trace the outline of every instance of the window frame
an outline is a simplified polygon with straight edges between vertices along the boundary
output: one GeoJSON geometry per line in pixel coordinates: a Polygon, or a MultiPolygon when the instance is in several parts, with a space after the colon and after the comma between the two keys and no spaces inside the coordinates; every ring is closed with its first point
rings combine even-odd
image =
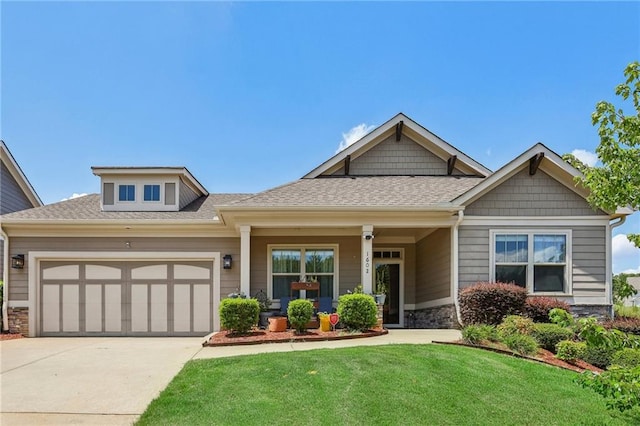
{"type": "MultiPolygon", "coordinates": [[[[526,288],[529,294],[535,295],[560,296],[573,296],[572,269],[572,229],[534,228],[528,228],[516,229],[510,228],[508,229],[490,229],[489,250],[489,255],[490,281],[495,283],[496,271],[496,257],[495,248],[497,235],[527,235],[527,252],[526,288]],[[534,244],[535,236],[542,235],[561,235],[565,237],[566,244],[564,262],[552,263],[543,262],[536,264],[535,259],[534,244]],[[564,287],[562,291],[534,291],[534,269],[536,265],[543,266],[553,266],[564,265],[564,287]]],[[[525,264],[520,262],[510,263],[498,262],[501,264],[514,264],[512,265],[525,264]]]]}
{"type": "Polygon", "coordinates": [[[136,203],[137,199],[136,192],[137,194],[137,186],[136,184],[126,183],[118,183],[118,196],[117,198],[119,203],[136,203]],[[128,196],[128,192],[129,188],[128,187],[133,187],[133,198],[132,200],[126,199],[125,200],[121,199],[120,195],[121,187],[124,187],[122,186],[127,187],[127,194],[128,196]]]}
{"type": "MultiPolygon", "coordinates": [[[[145,183],[143,184],[142,193],[142,202],[145,203],[159,203],[163,200],[162,193],[162,185],[159,183],[145,183]],[[157,200],[151,199],[152,200],[147,200],[145,199],[145,195],[146,187],[149,187],[147,186],[154,187],[158,187],[158,198],[157,200]]],[[[153,195],[153,191],[152,189],[152,194],[150,195],[153,195]]]]}
{"type": "MultiPolygon", "coordinates": [[[[267,244],[267,295],[274,303],[275,307],[279,307],[279,299],[273,299],[273,280],[274,274],[272,270],[273,266],[272,261],[272,252],[275,250],[300,250],[301,256],[299,278],[313,276],[333,276],[333,295],[332,300],[337,301],[339,294],[339,244],[267,244]],[[333,262],[334,270],[332,274],[328,273],[313,273],[307,274],[305,270],[306,266],[306,250],[320,250],[333,249],[334,257],[333,262]]],[[[295,275],[295,273],[282,273],[277,275],[295,275]]]]}

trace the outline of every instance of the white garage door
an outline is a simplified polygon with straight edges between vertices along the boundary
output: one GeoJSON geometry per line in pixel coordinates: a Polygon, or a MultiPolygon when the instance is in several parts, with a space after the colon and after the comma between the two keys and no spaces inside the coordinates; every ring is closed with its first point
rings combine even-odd
{"type": "Polygon", "coordinates": [[[44,336],[93,336],[97,335],[146,336],[202,336],[213,330],[213,286],[212,267],[210,262],[42,262],[40,268],[40,334],[44,336]]]}

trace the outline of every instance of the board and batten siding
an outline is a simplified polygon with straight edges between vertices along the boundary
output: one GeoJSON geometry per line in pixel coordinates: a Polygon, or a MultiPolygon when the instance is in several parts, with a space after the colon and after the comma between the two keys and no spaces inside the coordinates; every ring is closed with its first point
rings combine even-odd
{"type": "Polygon", "coordinates": [[[530,176],[526,167],[500,185],[466,207],[464,216],[583,216],[606,215],[601,211],[594,211],[586,200],[539,169],[535,175],[530,176]]]}
{"type": "MultiPolygon", "coordinates": [[[[221,256],[231,254],[234,259],[240,259],[240,238],[166,238],[162,237],[152,238],[137,237],[123,238],[118,237],[98,238],[82,238],[70,237],[66,238],[52,237],[35,238],[31,237],[12,237],[10,248],[10,256],[17,254],[24,254],[27,259],[29,251],[47,251],[118,252],[122,252],[124,257],[128,251],[145,252],[220,252],[221,256]],[[131,248],[126,248],[125,241],[130,242],[131,248]]],[[[10,269],[10,277],[9,298],[13,301],[28,301],[28,264],[23,270],[10,269]]],[[[220,269],[220,293],[223,298],[240,287],[240,270],[239,263],[234,262],[232,269],[220,269]]],[[[167,259],[159,259],[160,263],[167,259]]]]}
{"type": "MultiPolygon", "coordinates": [[[[372,175],[447,175],[447,162],[438,157],[405,135],[402,135],[400,142],[395,140],[395,135],[392,135],[350,162],[349,175],[355,176],[372,175]]],[[[344,175],[344,166],[333,175],[344,175]]],[[[463,174],[458,169],[454,169],[454,176],[463,174]]]]}
{"type": "Polygon", "coordinates": [[[416,276],[415,303],[418,304],[439,299],[450,297],[451,289],[451,232],[449,228],[441,228],[416,243],[416,267],[415,272],[416,276]]]}
{"type": "Polygon", "coordinates": [[[4,163],[0,162],[0,214],[5,214],[34,207],[4,163]]]}
{"type": "Polygon", "coordinates": [[[310,237],[292,236],[256,236],[251,238],[251,244],[250,248],[251,260],[250,288],[252,296],[261,290],[267,293],[268,279],[268,264],[271,260],[267,245],[292,245],[307,248],[313,248],[314,244],[321,245],[338,245],[338,264],[339,294],[344,294],[347,290],[351,290],[360,283],[361,267],[360,261],[361,257],[361,237],[356,236],[346,237],[328,237],[314,236],[310,237]]]}
{"type": "MultiPolygon", "coordinates": [[[[545,226],[539,228],[547,230],[552,229],[564,230],[571,229],[572,233],[572,295],[581,300],[592,299],[593,304],[601,304],[605,302],[606,256],[606,237],[607,227],[601,226],[557,227],[545,226]]],[[[490,276],[490,229],[499,230],[500,226],[469,226],[461,225],[459,229],[459,285],[460,289],[468,287],[478,282],[484,282],[492,280],[490,276]]],[[[535,231],[536,227],[532,226],[525,229],[535,231]]],[[[507,229],[513,230],[514,226],[507,229]]]]}

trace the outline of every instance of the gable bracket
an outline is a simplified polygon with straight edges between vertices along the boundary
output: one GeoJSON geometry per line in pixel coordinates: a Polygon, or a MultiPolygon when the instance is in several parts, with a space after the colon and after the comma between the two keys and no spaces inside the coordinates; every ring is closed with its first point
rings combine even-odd
{"type": "Polygon", "coordinates": [[[544,154],[545,153],[541,152],[537,154],[530,158],[529,163],[529,175],[533,176],[534,175],[535,175],[537,171],[540,164],[544,158],[544,154]]]}
{"type": "Polygon", "coordinates": [[[452,175],[455,166],[456,160],[457,162],[457,157],[456,155],[452,155],[447,161],[447,173],[448,175],[452,175]]]}
{"type": "Polygon", "coordinates": [[[402,132],[404,123],[402,120],[398,123],[396,124],[395,133],[395,138],[396,142],[400,141],[402,134],[402,132]]]}
{"type": "Polygon", "coordinates": [[[344,175],[347,176],[349,175],[351,156],[352,155],[348,155],[345,157],[344,164],[344,175]]]}

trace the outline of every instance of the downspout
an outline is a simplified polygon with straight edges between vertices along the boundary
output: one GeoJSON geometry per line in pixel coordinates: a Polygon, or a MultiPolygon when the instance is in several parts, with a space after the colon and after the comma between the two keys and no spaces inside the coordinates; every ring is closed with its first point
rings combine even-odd
{"type": "Polygon", "coordinates": [[[3,282],[3,291],[2,314],[2,331],[9,331],[8,320],[8,306],[9,284],[8,275],[9,277],[9,240],[8,236],[0,225],[0,237],[4,240],[3,249],[3,274],[2,278],[3,282]]]}
{"type": "Polygon", "coordinates": [[[626,220],[626,216],[621,216],[618,221],[613,223],[609,223],[609,230],[607,234],[606,243],[606,248],[607,252],[606,255],[609,261],[607,263],[606,270],[607,268],[606,275],[607,298],[606,302],[611,304],[610,313],[610,318],[614,318],[614,312],[612,292],[613,292],[612,285],[613,276],[612,265],[613,261],[612,256],[612,237],[613,229],[624,224],[626,220]]]}
{"type": "Polygon", "coordinates": [[[459,286],[459,282],[458,278],[459,274],[458,268],[459,262],[459,247],[458,228],[464,217],[463,209],[458,209],[458,217],[452,229],[452,242],[453,246],[452,269],[452,283],[453,287],[454,305],[456,310],[457,322],[462,325],[460,309],[458,298],[459,286]]]}

